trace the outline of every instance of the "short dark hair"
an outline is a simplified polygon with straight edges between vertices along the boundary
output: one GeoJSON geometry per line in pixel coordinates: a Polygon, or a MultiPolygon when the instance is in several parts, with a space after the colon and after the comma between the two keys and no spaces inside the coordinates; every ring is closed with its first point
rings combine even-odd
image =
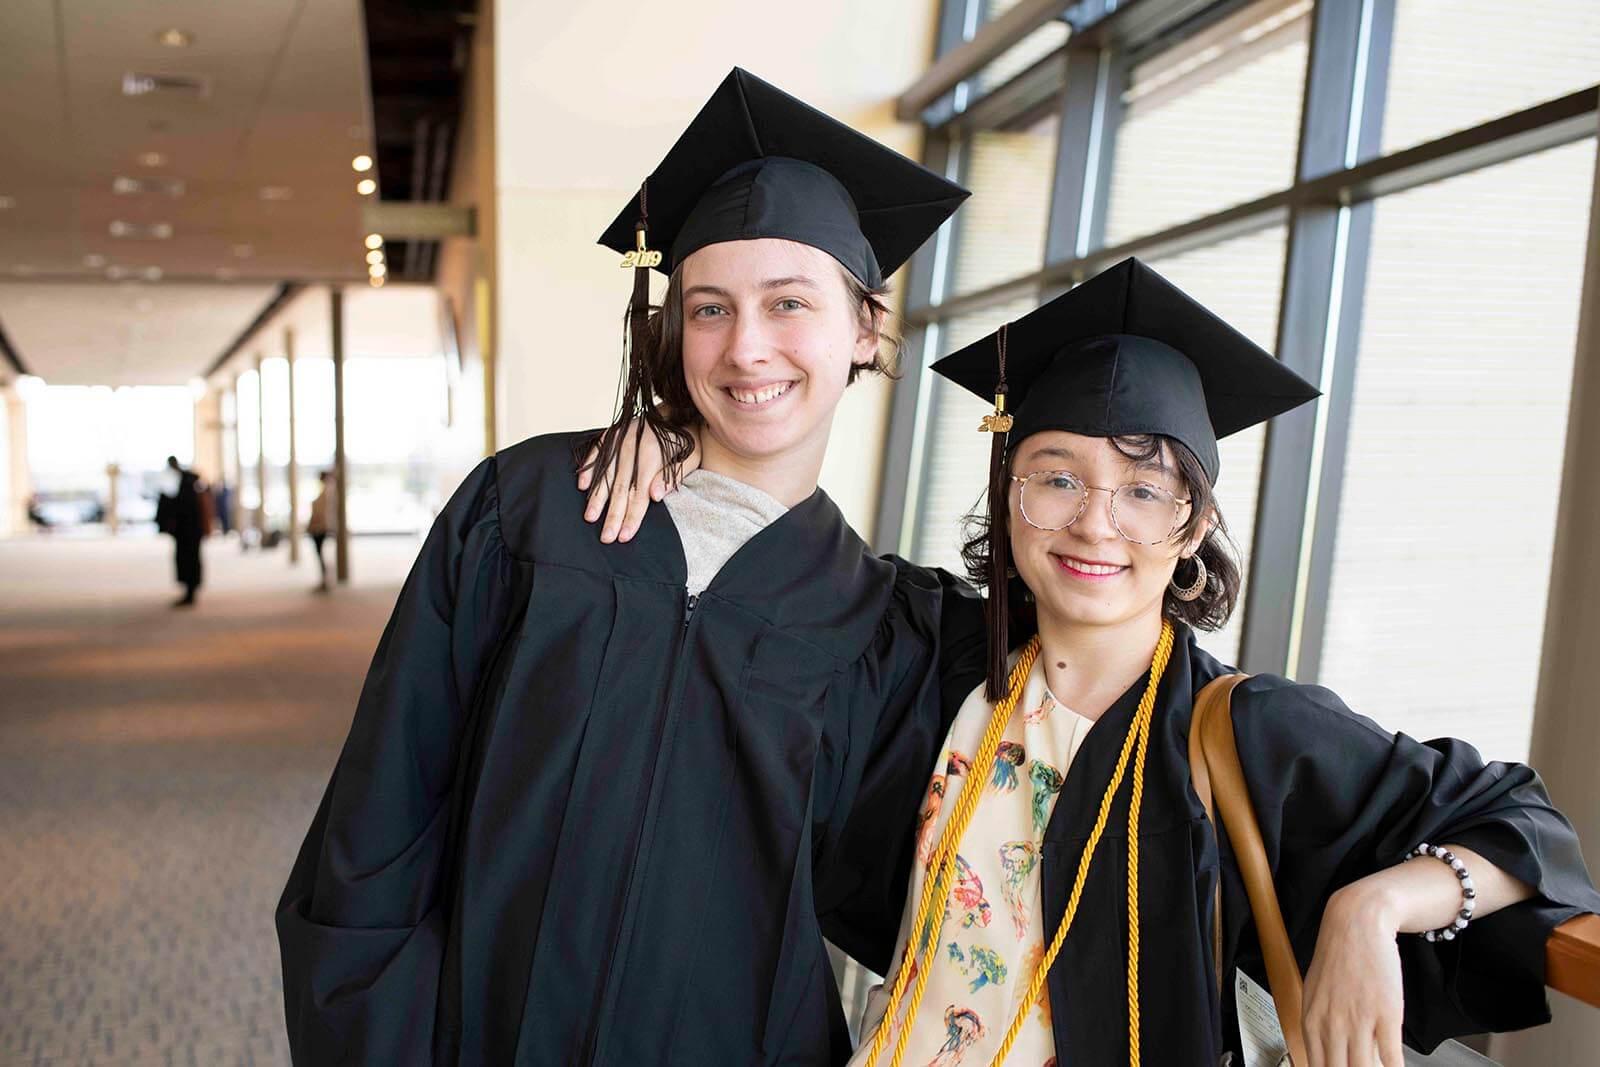
{"type": "MultiPolygon", "coordinates": [[[[1163,597],[1163,615],[1199,630],[1214,631],[1226,623],[1236,606],[1243,580],[1236,548],[1216,501],[1214,489],[1198,459],[1190,449],[1172,437],[1156,434],[1115,436],[1109,439],[1120,454],[1134,462],[1159,460],[1169,453],[1176,461],[1179,477],[1191,502],[1189,516],[1173,537],[1180,542],[1189,539],[1209,514],[1216,522],[1196,552],[1208,571],[1204,592],[1192,601],[1181,600],[1168,589],[1163,597]]],[[[986,495],[964,519],[961,555],[971,582],[987,588],[990,577],[990,523],[986,495]]],[[[1010,612],[1031,626],[1037,624],[1033,606],[1012,595],[1010,612]]],[[[995,522],[1006,524],[1010,508],[996,508],[995,522]]],[[[1006,460],[1008,469],[1015,454],[1015,447],[1006,460]]],[[[1188,584],[1180,575],[1179,584],[1188,584]]]]}
{"type": "MultiPolygon", "coordinates": [[[[682,369],[683,314],[682,264],[671,272],[662,304],[650,306],[644,334],[643,352],[630,354],[630,361],[637,361],[647,386],[658,402],[653,410],[643,411],[642,425],[633,429],[640,434],[647,427],[658,438],[667,474],[673,477],[694,448],[690,432],[703,421],[690,396],[682,369]]],[[[851,364],[846,384],[853,384],[862,373],[877,373],[894,379],[905,347],[899,335],[884,326],[892,315],[885,299],[890,290],[887,283],[869,288],[841,265],[837,266],[862,327],[875,331],[879,340],[872,362],[863,365],[851,364]]],[[[608,471],[621,444],[621,433],[637,415],[629,396],[624,396],[610,426],[579,440],[574,449],[575,462],[581,465],[591,446],[596,453],[590,469],[608,471]]]]}

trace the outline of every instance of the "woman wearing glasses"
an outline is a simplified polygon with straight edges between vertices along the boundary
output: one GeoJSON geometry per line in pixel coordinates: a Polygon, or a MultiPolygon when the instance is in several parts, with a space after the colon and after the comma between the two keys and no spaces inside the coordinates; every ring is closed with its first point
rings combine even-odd
{"type": "MultiPolygon", "coordinates": [[[[1263,1014],[1262,956],[1232,847],[1214,834],[1191,784],[1187,737],[1196,693],[1227,669],[1196,644],[1195,629],[1216,629],[1232,612],[1240,581],[1212,491],[1219,470],[1216,440],[1315,397],[1312,387],[1140,262],[1131,259],[934,366],[938,372],[998,405],[983,427],[993,433],[993,470],[984,529],[965,548],[972,576],[991,590],[988,670],[950,683],[970,688],[932,771],[894,964],[870,1002],[853,1065],[1057,1064],[1257,1064],[1262,1050],[1243,1038],[1236,1017],[1263,1014]],[[1007,617],[1024,623],[1022,650],[1013,650],[1007,617]]],[[[1231,706],[1238,751],[1295,957],[1307,973],[1303,1017],[1309,1067],[1400,1067],[1402,1041],[1427,1051],[1449,1036],[1526,1027],[1549,1020],[1542,978],[1547,934],[1571,915],[1600,909],[1572,831],[1527,766],[1484,762],[1468,744],[1448,739],[1419,743],[1350,712],[1329,690],[1259,675],[1235,689],[1231,706]]]]}

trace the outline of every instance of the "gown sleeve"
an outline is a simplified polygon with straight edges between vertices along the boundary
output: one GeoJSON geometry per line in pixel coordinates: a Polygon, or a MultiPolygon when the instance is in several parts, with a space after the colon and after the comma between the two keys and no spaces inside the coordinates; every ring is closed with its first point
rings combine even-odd
{"type": "Polygon", "coordinates": [[[407,1064],[428,1061],[446,919],[439,900],[449,842],[452,789],[466,720],[480,679],[495,651],[507,612],[508,558],[500,536],[493,458],[469,475],[433,526],[401,592],[365,679],[347,739],[284,889],[276,912],[289,1042],[295,1064],[407,1064]]]}
{"type": "Polygon", "coordinates": [[[965,695],[982,676],[985,642],[982,600],[967,584],[945,571],[921,568],[890,556],[898,570],[893,598],[872,646],[843,683],[842,701],[849,710],[847,745],[830,803],[813,813],[818,857],[817,910],[825,937],[875,973],[884,973],[892,955],[915,851],[914,824],[936,756],[965,695]]]}
{"type": "Polygon", "coordinates": [[[1233,712],[1240,757],[1273,867],[1287,926],[1303,968],[1309,964],[1323,910],[1333,890],[1402,861],[1418,843],[1451,844],[1471,849],[1536,890],[1533,898],[1473,921],[1455,941],[1430,943],[1413,934],[1399,937],[1405,1000],[1404,1034],[1408,1043],[1427,1052],[1449,1036],[1524,1028],[1550,1021],[1544,986],[1545,944],[1553,928],[1579,913],[1600,910],[1600,900],[1586,870],[1574,829],[1552,805],[1537,774],[1524,764],[1485,762],[1471,745],[1453,738],[1421,743],[1353,713],[1329,690],[1264,676],[1245,681],[1235,692],[1233,712]]]}

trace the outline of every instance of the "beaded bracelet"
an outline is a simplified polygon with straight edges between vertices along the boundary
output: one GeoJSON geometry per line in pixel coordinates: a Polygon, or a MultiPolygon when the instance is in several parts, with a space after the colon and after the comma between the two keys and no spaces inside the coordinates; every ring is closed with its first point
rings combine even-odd
{"type": "Polygon", "coordinates": [[[1408,855],[1407,860],[1427,855],[1447,864],[1459,880],[1462,894],[1462,906],[1456,917],[1450,924],[1435,930],[1426,931],[1422,935],[1428,942],[1453,940],[1470,922],[1476,903],[1476,892],[1474,883],[1463,862],[1447,848],[1421,843],[1408,855]]]}

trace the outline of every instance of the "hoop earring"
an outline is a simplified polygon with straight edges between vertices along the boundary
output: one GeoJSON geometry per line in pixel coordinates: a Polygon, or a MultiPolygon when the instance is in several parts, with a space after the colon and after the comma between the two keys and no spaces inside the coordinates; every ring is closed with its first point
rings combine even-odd
{"type": "Polygon", "coordinates": [[[1209,577],[1208,571],[1202,559],[1197,553],[1192,559],[1196,567],[1196,576],[1189,586],[1177,586],[1176,577],[1169,583],[1169,587],[1174,596],[1183,602],[1191,602],[1199,598],[1205,591],[1209,577]]]}

